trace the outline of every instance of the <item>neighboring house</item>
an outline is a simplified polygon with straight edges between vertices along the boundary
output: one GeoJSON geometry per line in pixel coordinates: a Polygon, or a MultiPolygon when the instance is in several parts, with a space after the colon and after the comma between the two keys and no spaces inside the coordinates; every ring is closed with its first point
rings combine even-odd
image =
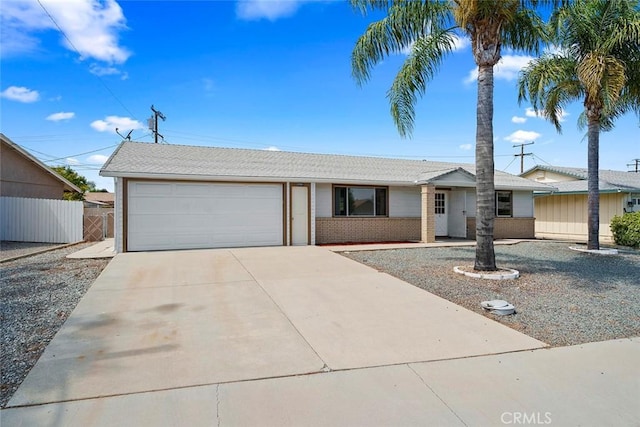
{"type": "Polygon", "coordinates": [[[107,192],[86,192],[85,195],[85,207],[106,208],[113,208],[114,206],[115,194],[107,192]]]}
{"type": "MultiPolygon", "coordinates": [[[[587,217],[588,173],[587,169],[550,166],[537,166],[525,172],[521,176],[538,182],[552,185],[556,190],[543,192],[536,191],[534,200],[536,223],[536,237],[541,238],[587,240],[588,232],[587,217]]],[[[640,211],[640,173],[608,170],[599,170],[600,211],[599,209],[600,220],[599,235],[601,241],[612,242],[613,238],[610,226],[611,219],[616,215],[621,215],[625,212],[640,211]]]]}
{"type": "Polygon", "coordinates": [[[7,197],[50,199],[63,199],[64,192],[78,192],[82,194],[82,190],[41,162],[7,137],[0,133],[0,196],[7,197]]]}
{"type": "MultiPolygon", "coordinates": [[[[101,169],[100,175],[115,178],[116,251],[123,251],[254,246],[297,245],[351,242],[416,241],[433,242],[437,236],[475,239],[475,165],[424,161],[192,146],[123,142],[101,169]]],[[[497,196],[495,238],[530,238],[534,237],[533,191],[548,189],[546,185],[497,171],[495,178],[497,196]]]]}

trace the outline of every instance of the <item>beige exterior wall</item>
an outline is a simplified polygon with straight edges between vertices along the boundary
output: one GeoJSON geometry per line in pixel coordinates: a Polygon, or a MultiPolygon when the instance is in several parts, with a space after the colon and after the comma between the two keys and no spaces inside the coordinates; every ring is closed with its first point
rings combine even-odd
{"type": "MultiPolygon", "coordinates": [[[[532,239],[535,235],[535,218],[512,218],[496,217],[494,224],[494,239],[532,239]]],[[[467,217],[467,238],[475,241],[476,235],[476,217],[467,217]]]]}
{"type": "MultiPolygon", "coordinates": [[[[536,223],[536,238],[563,239],[586,241],[588,236],[587,215],[587,194],[572,194],[570,195],[553,195],[534,198],[534,204],[536,223]]],[[[612,242],[613,238],[610,226],[611,219],[616,215],[622,215],[626,194],[617,193],[613,194],[600,194],[600,230],[599,237],[602,242],[612,242]]]]}
{"type": "Polygon", "coordinates": [[[27,159],[8,145],[3,143],[1,147],[0,164],[0,196],[11,197],[53,199],[62,199],[64,192],[64,184],[53,176],[45,171],[40,167],[27,159]]]}
{"type": "Polygon", "coordinates": [[[359,242],[412,241],[419,241],[421,237],[421,218],[355,218],[351,217],[349,218],[316,218],[316,244],[359,242]]]}

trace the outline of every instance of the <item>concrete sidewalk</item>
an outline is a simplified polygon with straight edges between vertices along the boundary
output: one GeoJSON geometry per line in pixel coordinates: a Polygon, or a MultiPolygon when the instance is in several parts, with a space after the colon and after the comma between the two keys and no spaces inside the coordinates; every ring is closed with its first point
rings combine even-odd
{"type": "Polygon", "coordinates": [[[103,258],[113,258],[116,254],[114,247],[114,238],[109,238],[99,242],[98,242],[93,245],[71,254],[67,256],[67,258],[74,259],[103,258]]]}
{"type": "MultiPolygon", "coordinates": [[[[495,406],[481,418],[487,390],[505,390],[490,400],[496,405],[513,400],[513,411],[530,409],[527,402],[549,405],[554,401],[516,387],[512,377],[530,378],[527,387],[540,383],[559,384],[556,375],[567,367],[578,380],[582,372],[595,372],[607,365],[607,377],[594,377],[578,389],[569,383],[558,387],[569,394],[599,393],[620,386],[628,398],[638,385],[628,378],[639,371],[625,360],[638,360],[638,341],[624,341],[581,348],[545,350],[488,357],[486,364],[476,365],[487,355],[542,348],[545,344],[392,277],[319,247],[261,248],[118,254],[94,283],[10,401],[7,409],[0,413],[2,425],[217,425],[314,425],[455,424],[484,424],[495,415],[495,406]],[[610,371],[612,357],[618,357],[619,370],[610,371]],[[583,356],[595,351],[602,359],[583,356]],[[507,388],[504,383],[505,374],[510,375],[507,388]],[[469,400],[477,392],[477,402],[469,400]]],[[[635,414],[623,398],[619,413],[635,414]]],[[[595,406],[585,408],[588,414],[595,406]]]]}
{"type": "Polygon", "coordinates": [[[640,372],[637,362],[640,358],[640,339],[631,339],[588,344],[579,346],[539,350],[452,360],[398,365],[251,381],[182,388],[5,410],[0,413],[3,426],[34,425],[65,426],[268,426],[388,426],[405,425],[478,426],[538,424],[565,426],[636,426],[639,418],[640,372]]]}

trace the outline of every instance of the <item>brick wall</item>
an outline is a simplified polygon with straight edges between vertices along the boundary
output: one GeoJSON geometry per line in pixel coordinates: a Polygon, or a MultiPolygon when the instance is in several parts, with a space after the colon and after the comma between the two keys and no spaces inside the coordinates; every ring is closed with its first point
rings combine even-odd
{"type": "MultiPolygon", "coordinates": [[[[494,238],[497,239],[519,238],[526,239],[531,239],[535,238],[535,218],[495,218],[494,227],[494,238]]],[[[476,224],[475,217],[467,217],[467,238],[473,240],[476,238],[476,224]]]]}
{"type": "Polygon", "coordinates": [[[421,189],[421,241],[425,243],[431,243],[435,242],[435,186],[431,185],[423,185],[421,189]]]}
{"type": "Polygon", "coordinates": [[[421,218],[316,218],[316,243],[321,244],[332,243],[365,242],[406,241],[419,241],[421,237],[421,218]]]}

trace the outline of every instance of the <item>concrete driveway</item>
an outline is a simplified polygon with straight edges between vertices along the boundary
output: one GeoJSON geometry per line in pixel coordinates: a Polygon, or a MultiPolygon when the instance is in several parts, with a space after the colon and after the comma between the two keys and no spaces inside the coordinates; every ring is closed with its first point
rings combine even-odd
{"type": "Polygon", "coordinates": [[[3,425],[124,425],[220,425],[221,412],[227,425],[284,424],[337,424],[384,424],[388,422],[461,424],[461,420],[426,383],[424,378],[436,376],[446,391],[446,379],[437,375],[446,368],[420,362],[455,359],[540,348],[545,344],[392,277],[319,247],[283,247],[118,254],[101,274],[58,333],[7,406],[1,415],[3,425]],[[307,418],[310,408],[308,400],[320,389],[333,394],[330,418],[307,418]],[[271,420],[259,403],[276,398],[277,416],[271,420]],[[400,392],[401,399],[389,399],[393,391],[400,392]],[[295,405],[285,410],[287,400],[295,405]]]}

